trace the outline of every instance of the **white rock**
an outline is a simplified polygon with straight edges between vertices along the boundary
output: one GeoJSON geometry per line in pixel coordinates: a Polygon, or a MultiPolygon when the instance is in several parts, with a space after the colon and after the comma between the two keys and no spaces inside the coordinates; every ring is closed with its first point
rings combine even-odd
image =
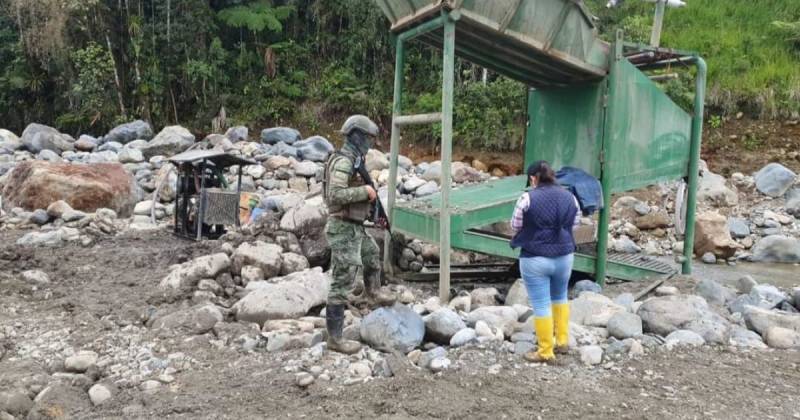
{"type": "Polygon", "coordinates": [[[98,355],[92,351],[82,351],[65,359],[64,364],[65,369],[69,372],[82,373],[84,372],[97,363],[98,355]]]}
{"type": "Polygon", "coordinates": [[[29,283],[36,284],[40,285],[49,284],[50,282],[48,275],[44,272],[40,270],[28,270],[21,273],[21,276],[23,280],[29,283]]]}
{"type": "Polygon", "coordinates": [[[579,348],[580,357],[582,362],[587,365],[599,365],[602,361],[603,351],[601,347],[596,345],[591,345],[579,348]]]}
{"type": "Polygon", "coordinates": [[[194,287],[200,279],[211,278],[216,278],[217,275],[230,267],[231,262],[229,257],[224,253],[218,253],[213,255],[203,256],[182,264],[178,267],[170,272],[170,274],[161,281],[160,287],[178,289],[184,287],[194,287]]]}
{"type": "Polygon", "coordinates": [[[108,387],[102,384],[95,384],[89,389],[88,393],[91,401],[93,405],[97,406],[103,403],[111,398],[112,394],[108,387]]]}
{"type": "Polygon", "coordinates": [[[665,345],[670,349],[675,347],[686,346],[693,347],[705,345],[705,341],[702,336],[692,331],[686,330],[678,330],[669,334],[665,339],[665,345]]]}
{"type": "MultiPolygon", "coordinates": [[[[474,341],[477,337],[476,331],[471,328],[464,328],[456,333],[450,340],[450,347],[460,347],[474,341]]],[[[480,322],[485,325],[482,321],[480,322]]]]}

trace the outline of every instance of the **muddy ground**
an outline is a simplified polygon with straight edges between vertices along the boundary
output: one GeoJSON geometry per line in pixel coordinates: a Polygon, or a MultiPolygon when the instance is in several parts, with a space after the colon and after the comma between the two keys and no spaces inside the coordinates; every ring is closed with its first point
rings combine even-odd
{"type": "MultiPolygon", "coordinates": [[[[213,345],[209,340],[174,337],[159,338],[146,332],[130,341],[152,342],[157,356],[183,352],[195,361],[174,375],[176,380],[150,396],[135,387],[121,387],[109,403],[81,410],[76,417],[83,418],[363,418],[375,419],[414,418],[763,418],[800,418],[800,352],[770,350],[743,352],[722,347],[697,350],[661,350],[642,357],[590,368],[583,366],[575,355],[568,356],[557,366],[529,365],[516,356],[490,347],[472,347],[450,352],[454,365],[440,375],[414,368],[402,357],[390,357],[395,377],[347,386],[319,380],[306,390],[294,386],[294,374],[283,369],[287,361],[298,358],[301,350],[278,353],[242,352],[235,347],[213,345]]],[[[165,232],[140,232],[100,240],[90,248],[77,247],[21,249],[13,245],[22,232],[0,232],[0,331],[14,330],[16,336],[0,345],[0,390],[20,378],[48,372],[61,350],[58,345],[23,358],[14,357],[45,338],[79,349],[93,349],[101,353],[106,341],[123,336],[131,325],[141,327],[142,314],[149,307],[164,309],[178,307],[187,296],[164,296],[155,286],[167,274],[169,266],[219,249],[219,242],[196,243],[176,238],[165,232]],[[51,285],[36,290],[16,280],[18,272],[36,268],[49,273],[51,285]]],[[[617,288],[634,291],[646,284],[608,286],[610,295],[617,288]]]]}

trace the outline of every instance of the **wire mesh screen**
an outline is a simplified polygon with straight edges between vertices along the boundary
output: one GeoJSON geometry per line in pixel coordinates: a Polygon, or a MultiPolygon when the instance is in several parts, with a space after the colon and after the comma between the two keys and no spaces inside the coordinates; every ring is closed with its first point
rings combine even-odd
{"type": "Polygon", "coordinates": [[[239,196],[237,192],[232,192],[214,188],[205,190],[203,197],[204,203],[204,215],[203,220],[205,224],[212,225],[232,225],[236,223],[239,206],[239,196]]]}

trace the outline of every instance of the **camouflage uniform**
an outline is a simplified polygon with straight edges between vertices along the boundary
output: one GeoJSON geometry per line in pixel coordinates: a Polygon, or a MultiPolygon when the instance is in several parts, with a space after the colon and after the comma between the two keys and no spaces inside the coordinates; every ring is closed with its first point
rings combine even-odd
{"type": "Polygon", "coordinates": [[[346,143],[343,148],[329,159],[326,165],[324,195],[330,214],[325,232],[331,251],[332,274],[333,280],[328,299],[328,304],[346,304],[348,293],[352,290],[359,268],[363,267],[364,284],[380,284],[381,265],[379,248],[375,241],[366,231],[362,223],[369,214],[370,207],[368,191],[362,179],[357,173],[355,166],[360,159],[358,153],[352,145],[346,143]]]}

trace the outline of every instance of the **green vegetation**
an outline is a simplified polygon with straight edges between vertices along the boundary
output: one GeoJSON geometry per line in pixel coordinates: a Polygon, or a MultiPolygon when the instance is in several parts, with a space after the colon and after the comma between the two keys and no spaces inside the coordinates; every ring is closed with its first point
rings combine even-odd
{"type": "MultiPolygon", "coordinates": [[[[20,132],[28,122],[42,122],[74,134],[87,132],[100,135],[121,121],[144,117],[158,127],[178,123],[202,131],[210,131],[212,121],[224,107],[228,125],[242,123],[254,128],[285,124],[298,126],[305,132],[328,132],[347,114],[361,111],[389,126],[394,57],[388,22],[371,0],[0,0],[0,126],[20,132]]],[[[709,112],[722,117],[741,110],[764,118],[800,115],[800,2],[793,0],[690,0],[688,8],[668,11],[662,43],[667,46],[700,51],[709,63],[709,112]]],[[[460,60],[457,64],[455,134],[457,145],[511,151],[521,144],[524,127],[525,86],[490,73],[484,81],[482,68],[460,60]]],[[[441,55],[435,50],[416,44],[409,50],[405,109],[415,112],[430,111],[439,107],[441,55]]],[[[589,9],[596,13],[604,37],[623,27],[627,38],[646,42],[649,38],[653,4],[629,0],[622,9],[605,9],[606,0],[586,0],[589,9]]],[[[690,76],[664,83],[664,88],[680,105],[692,104],[690,76]]],[[[423,142],[438,137],[438,127],[411,130],[406,137],[423,142]]]]}

